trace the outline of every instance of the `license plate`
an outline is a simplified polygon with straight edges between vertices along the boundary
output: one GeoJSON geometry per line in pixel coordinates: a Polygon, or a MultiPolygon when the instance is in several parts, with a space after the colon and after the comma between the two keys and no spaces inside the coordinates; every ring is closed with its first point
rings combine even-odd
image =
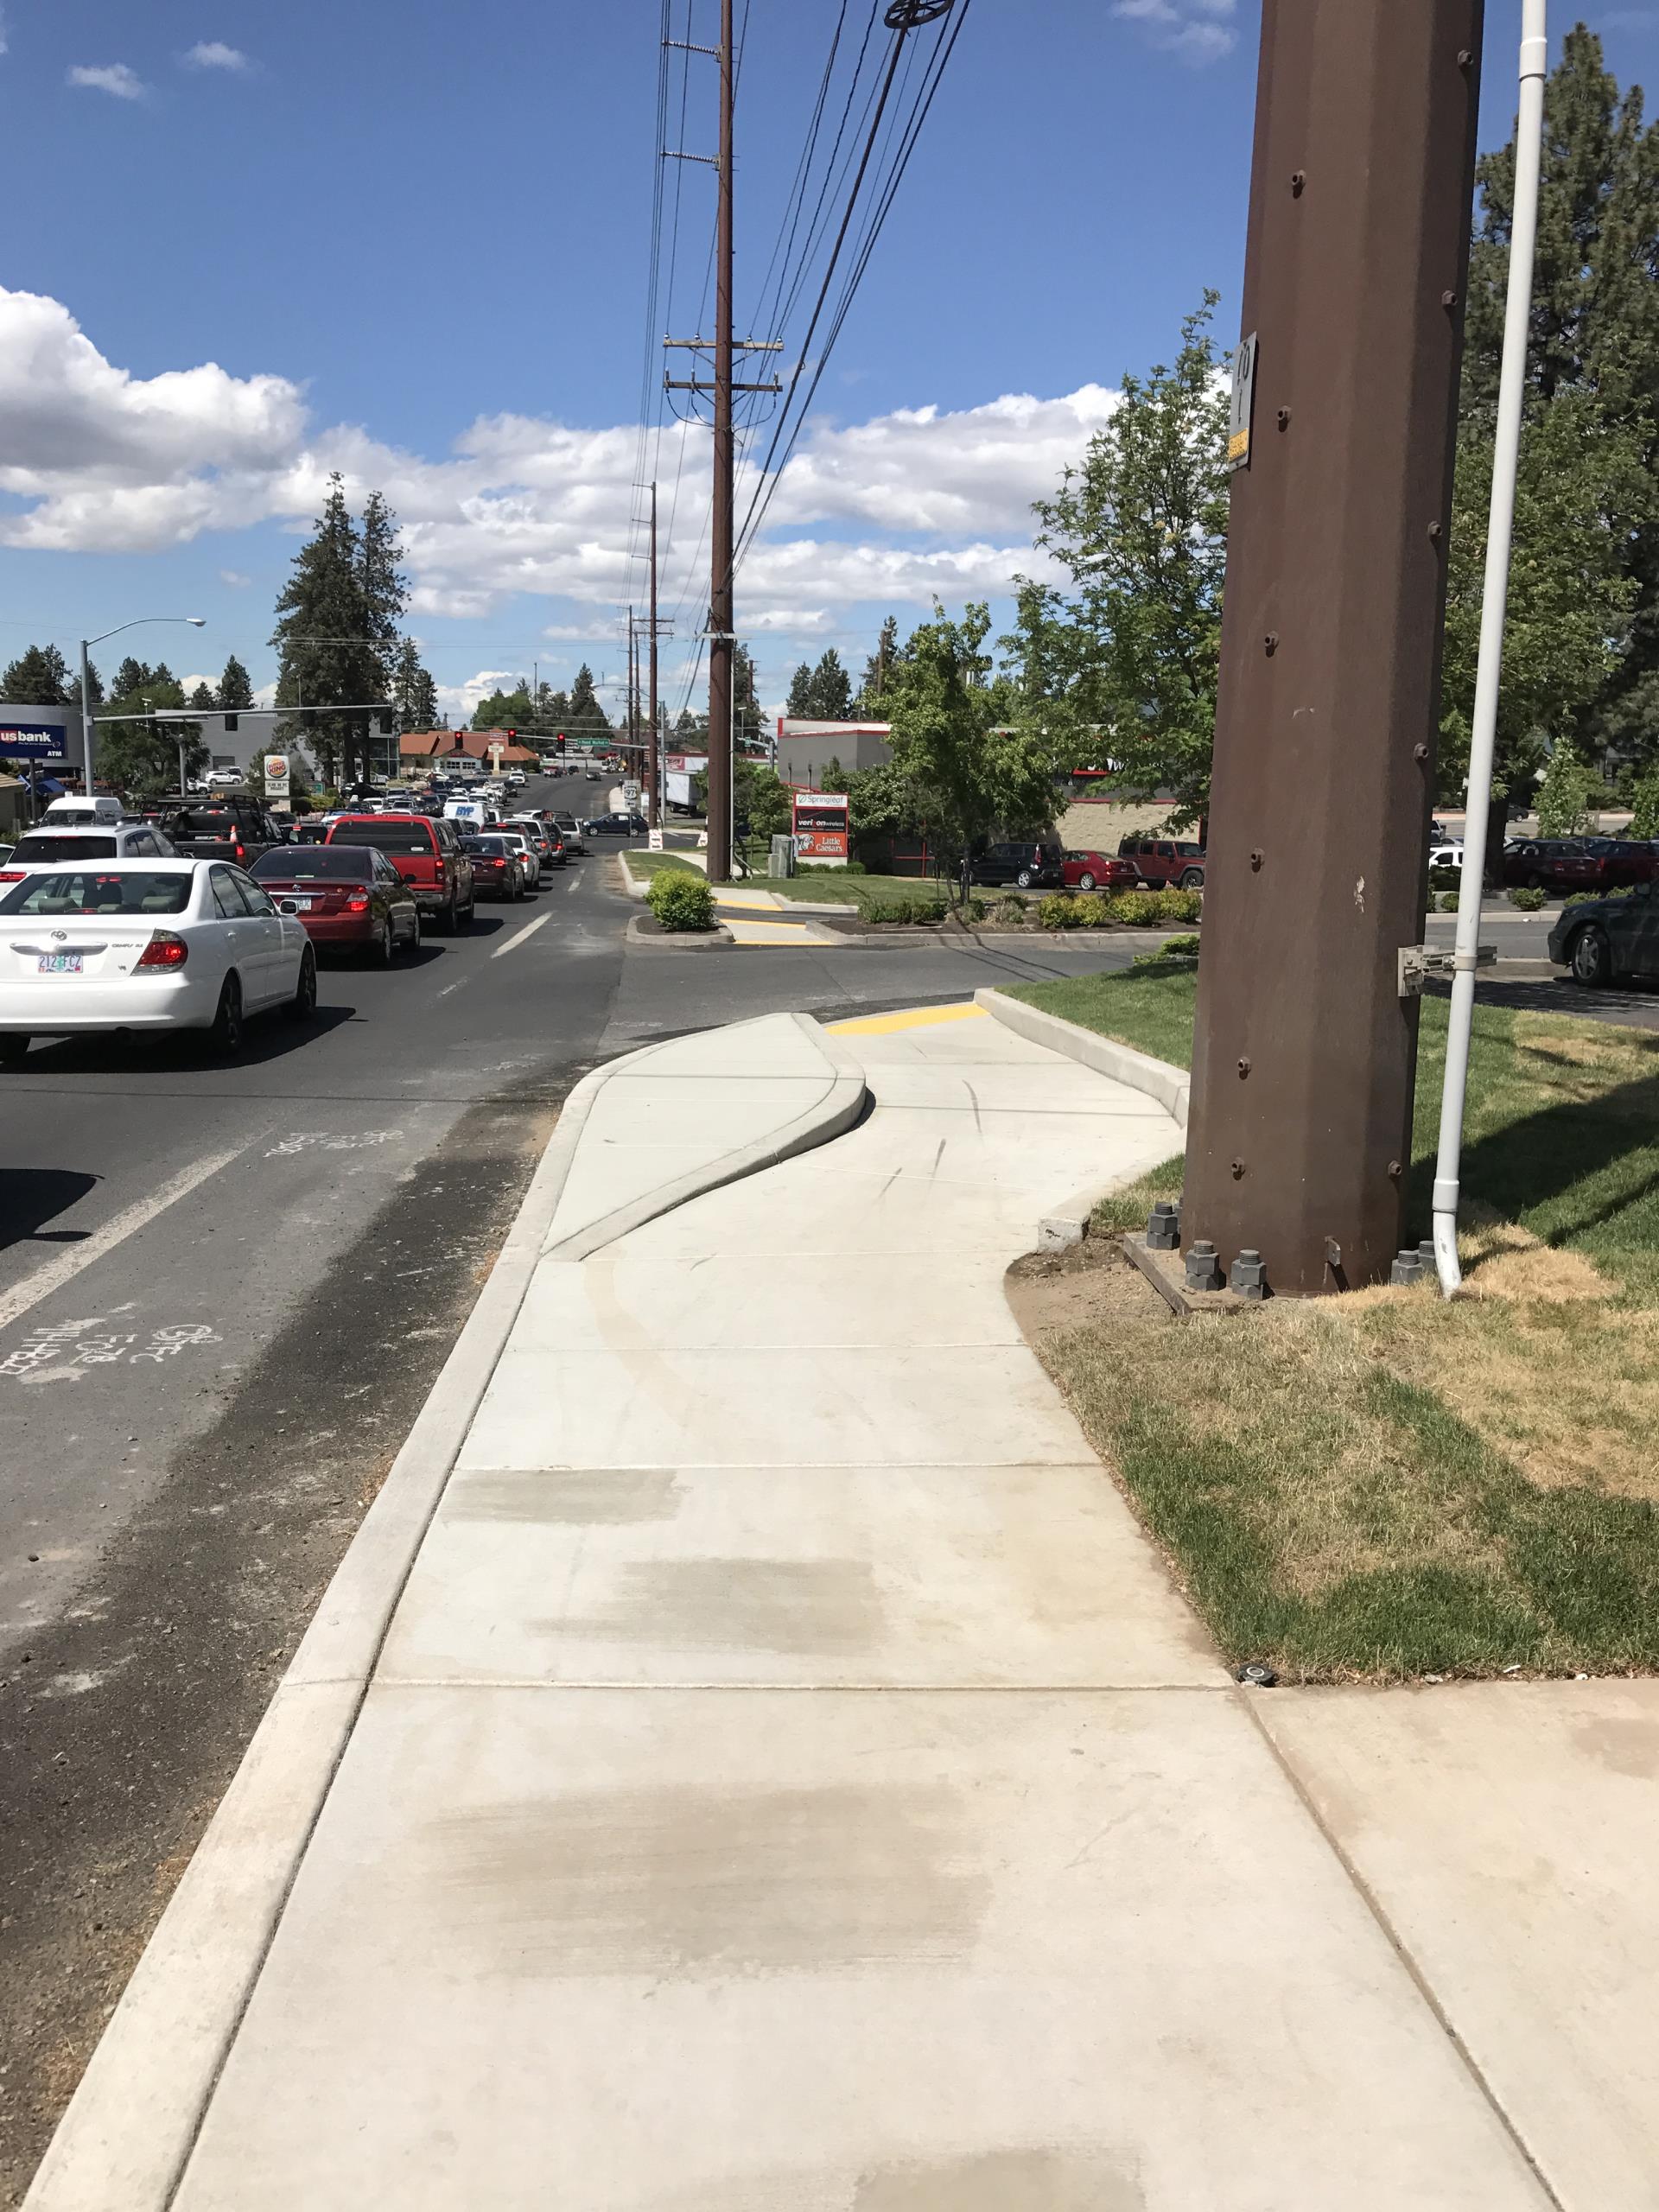
{"type": "Polygon", "coordinates": [[[78,974],[83,971],[83,955],[78,951],[40,955],[38,961],[38,972],[52,974],[78,974]]]}
{"type": "Polygon", "coordinates": [[[293,897],[290,902],[296,910],[302,912],[309,912],[315,903],[310,897],[293,897]]]}

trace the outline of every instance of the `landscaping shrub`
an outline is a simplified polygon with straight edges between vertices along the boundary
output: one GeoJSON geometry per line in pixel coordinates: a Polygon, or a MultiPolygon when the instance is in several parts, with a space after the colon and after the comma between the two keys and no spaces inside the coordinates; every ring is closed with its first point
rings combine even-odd
{"type": "Polygon", "coordinates": [[[1047,929],[1064,929],[1073,925],[1073,899],[1061,893],[1052,893],[1041,899],[1037,907],[1037,918],[1041,926],[1047,929]]]}
{"type": "Polygon", "coordinates": [[[938,924],[943,921],[946,909],[942,900],[925,894],[884,899],[861,898],[857,906],[861,918],[868,924],[884,925],[938,924]]]}
{"type": "Polygon", "coordinates": [[[1522,887],[1510,892],[1510,903],[1522,911],[1532,912],[1541,909],[1546,902],[1546,893],[1541,887],[1522,887]]]}
{"type": "Polygon", "coordinates": [[[1102,893],[1094,893],[1077,894],[1071,901],[1071,922],[1072,926],[1081,928],[1096,928],[1106,926],[1110,918],[1107,899],[1102,893]]]}
{"type": "Polygon", "coordinates": [[[1160,918],[1171,921],[1192,922],[1200,919],[1203,907],[1203,893],[1198,891],[1168,887],[1156,893],[1160,918]]]}
{"type": "MultiPolygon", "coordinates": [[[[1585,890],[1568,894],[1563,901],[1564,906],[1570,906],[1605,899],[1621,899],[1632,896],[1636,887],[1625,886],[1605,891],[1585,890]]],[[[1535,894],[1537,903],[1541,905],[1545,894],[1541,891],[1535,894]]],[[[1522,894],[1517,892],[1514,896],[1516,904],[1520,903],[1522,894]]]]}
{"type": "Polygon", "coordinates": [[[1192,919],[1191,914],[1171,915],[1165,912],[1162,903],[1166,897],[1190,897],[1195,894],[1169,893],[1135,890],[1117,893],[1106,900],[1109,918],[1131,926],[1150,926],[1163,919],[1192,919]]]}
{"type": "Polygon", "coordinates": [[[1191,958],[1195,959],[1199,956],[1202,940],[1197,933],[1173,937],[1155,954],[1137,956],[1137,960],[1157,958],[1166,960],[1191,958]]]}
{"type": "Polygon", "coordinates": [[[965,922],[976,925],[982,923],[985,920],[989,911],[988,902],[978,897],[970,895],[963,903],[959,911],[961,918],[965,922]]]}
{"type": "Polygon", "coordinates": [[[1013,897],[1001,897],[992,902],[989,910],[989,919],[1000,925],[1023,925],[1029,918],[1029,910],[1026,900],[1013,897]]]}
{"type": "Polygon", "coordinates": [[[1458,868],[1443,865],[1431,868],[1428,880],[1430,890],[1434,893],[1456,892],[1460,886],[1461,872],[1458,868]]]}
{"type": "Polygon", "coordinates": [[[1436,901],[1438,910],[1442,912],[1453,913],[1457,912],[1459,905],[1459,895],[1458,892],[1448,890],[1440,893],[1436,901]]]}
{"type": "Polygon", "coordinates": [[[665,931],[707,931],[716,926],[715,899],[712,887],[705,877],[688,870],[664,870],[653,875],[646,893],[647,901],[660,927],[665,931]]]}

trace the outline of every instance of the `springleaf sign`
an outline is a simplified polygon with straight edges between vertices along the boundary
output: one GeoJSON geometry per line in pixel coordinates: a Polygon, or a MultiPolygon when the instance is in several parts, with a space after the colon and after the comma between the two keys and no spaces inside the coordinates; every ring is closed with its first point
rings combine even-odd
{"type": "Polygon", "coordinates": [[[1229,468],[1234,472],[1249,466],[1253,410],[1257,359],[1257,339],[1254,334],[1242,339],[1232,360],[1231,407],[1228,454],[1229,468]]]}

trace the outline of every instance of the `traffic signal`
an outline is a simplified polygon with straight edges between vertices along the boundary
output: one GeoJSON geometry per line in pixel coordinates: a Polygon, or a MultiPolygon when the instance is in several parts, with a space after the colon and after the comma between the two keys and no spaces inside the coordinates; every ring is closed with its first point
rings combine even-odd
{"type": "Polygon", "coordinates": [[[517,735],[516,729],[511,728],[506,731],[506,736],[509,742],[516,742],[517,735]]]}
{"type": "Polygon", "coordinates": [[[394,720],[391,709],[382,709],[379,714],[378,719],[379,733],[384,735],[390,735],[393,734],[394,720]]]}
{"type": "Polygon", "coordinates": [[[559,733],[556,739],[556,752],[562,756],[566,753],[566,740],[564,733],[559,733]]]}

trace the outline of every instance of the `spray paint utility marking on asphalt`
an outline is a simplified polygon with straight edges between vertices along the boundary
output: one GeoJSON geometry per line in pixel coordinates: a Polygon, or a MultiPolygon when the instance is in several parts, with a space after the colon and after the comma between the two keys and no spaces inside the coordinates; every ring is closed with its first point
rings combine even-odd
{"type": "Polygon", "coordinates": [[[310,1150],[344,1152],[369,1148],[390,1142],[402,1141],[405,1134],[402,1129],[355,1131],[335,1135],[318,1132],[290,1133],[264,1154],[268,1159],[298,1155],[310,1150]]]}
{"type": "Polygon", "coordinates": [[[35,1329],[0,1363],[0,1376],[31,1383],[60,1380],[81,1381],[95,1365],[162,1363],[190,1348],[222,1343],[220,1335],[207,1324],[168,1324],[149,1332],[106,1328],[109,1317],[95,1316],[35,1329]]]}
{"type": "Polygon", "coordinates": [[[0,1331],[8,1326],[213,1176],[248,1148],[245,1142],[205,1157],[162,1185],[148,1197],[121,1211],[81,1243],[35,1272],[0,1299],[0,1331]]]}

